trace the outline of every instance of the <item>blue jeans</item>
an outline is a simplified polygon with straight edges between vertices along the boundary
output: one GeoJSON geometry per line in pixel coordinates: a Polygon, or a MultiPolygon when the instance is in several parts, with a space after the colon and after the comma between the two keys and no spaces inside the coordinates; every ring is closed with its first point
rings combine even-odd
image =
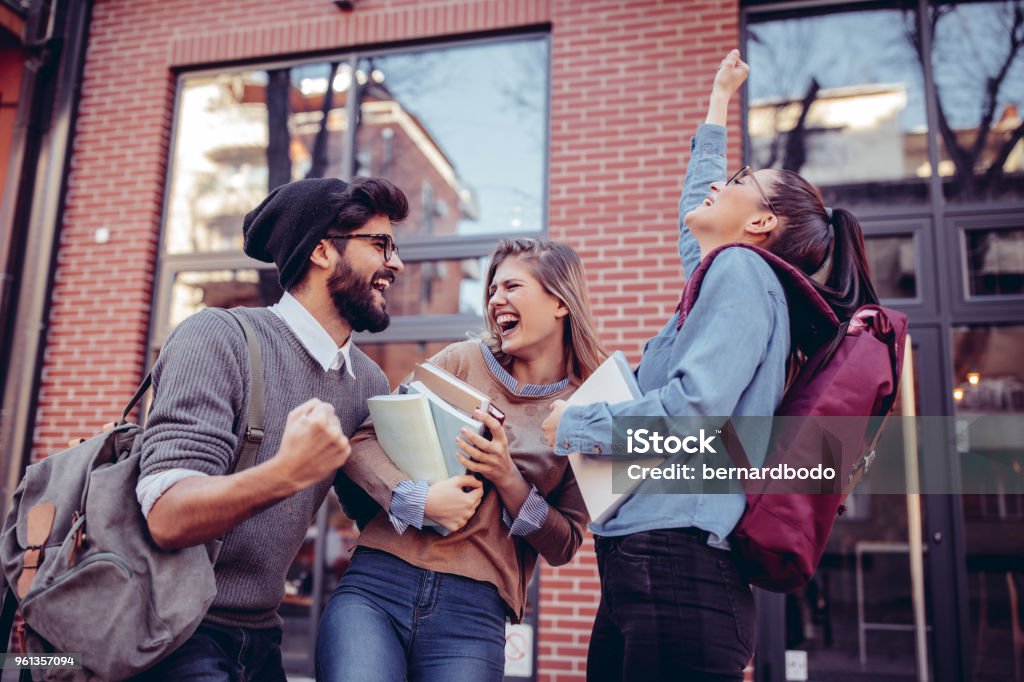
{"type": "Polygon", "coordinates": [[[203,621],[192,636],[180,647],[153,668],[139,676],[136,680],[175,682],[186,680],[193,682],[284,682],[286,678],[282,663],[281,650],[282,634],[280,628],[252,629],[224,626],[203,621]]]}
{"type": "Polygon", "coordinates": [[[474,682],[501,681],[504,673],[506,606],[493,585],[459,576],[419,569],[388,553],[360,547],[326,607],[319,626],[316,651],[317,680],[333,682],[474,682]]]}
{"type": "Polygon", "coordinates": [[[739,571],[730,552],[707,546],[708,533],[695,528],[648,531],[619,537],[597,537],[595,542],[601,583],[601,598],[590,641],[587,665],[588,682],[620,682],[624,680],[708,682],[740,682],[754,647],[756,616],[751,589],[739,571]]]}

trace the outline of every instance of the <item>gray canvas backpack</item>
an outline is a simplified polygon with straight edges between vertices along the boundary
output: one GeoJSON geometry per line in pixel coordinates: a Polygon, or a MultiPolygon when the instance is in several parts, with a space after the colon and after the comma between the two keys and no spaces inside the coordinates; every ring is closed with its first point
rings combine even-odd
{"type": "MultiPolygon", "coordinates": [[[[165,552],[153,543],[135,493],[140,467],[142,428],[127,419],[151,383],[148,375],[125,409],[115,428],[29,466],[15,494],[0,536],[0,566],[6,589],[0,628],[5,649],[16,608],[24,619],[24,639],[27,653],[81,653],[82,669],[34,670],[35,680],[121,680],[143,672],[180,646],[194,633],[217,593],[213,568],[221,541],[165,552]]],[[[263,434],[263,364],[258,341],[250,324],[235,311],[226,311],[242,327],[248,347],[251,378],[247,434],[240,447],[235,472],[252,465],[263,434]]]]}

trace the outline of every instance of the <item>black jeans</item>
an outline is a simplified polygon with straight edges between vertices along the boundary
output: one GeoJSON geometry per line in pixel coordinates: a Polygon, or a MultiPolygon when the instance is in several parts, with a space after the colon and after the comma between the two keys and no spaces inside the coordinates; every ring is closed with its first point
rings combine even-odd
{"type": "Polygon", "coordinates": [[[192,636],[180,647],[150,670],[136,678],[136,682],[143,680],[147,682],[180,682],[186,680],[198,682],[284,682],[286,678],[282,663],[281,648],[281,628],[262,629],[258,630],[225,626],[203,622],[192,636]]]}
{"type": "Polygon", "coordinates": [[[601,599],[590,641],[587,665],[588,682],[623,681],[742,681],[744,669],[753,654],[756,617],[752,591],[740,573],[730,552],[707,546],[707,533],[694,528],[649,531],[616,538],[596,537],[596,549],[601,585],[601,599]]]}

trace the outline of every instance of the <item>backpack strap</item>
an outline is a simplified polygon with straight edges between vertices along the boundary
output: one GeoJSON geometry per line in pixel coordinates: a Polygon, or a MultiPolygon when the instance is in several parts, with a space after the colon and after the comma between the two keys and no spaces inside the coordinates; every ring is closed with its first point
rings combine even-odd
{"type": "MultiPolygon", "coordinates": [[[[249,390],[249,401],[247,413],[247,427],[241,451],[233,472],[239,472],[251,467],[255,463],[256,453],[264,437],[265,395],[264,367],[261,349],[257,335],[250,322],[236,309],[225,310],[236,322],[242,330],[247,346],[251,380],[249,390]]],[[[128,417],[151,386],[153,373],[149,371],[123,411],[117,426],[126,425],[128,417]]]]}
{"type": "Polygon", "coordinates": [[[834,340],[840,330],[840,321],[835,313],[817,290],[813,281],[797,268],[765,249],[744,243],[732,243],[717,248],[702,258],[698,267],[688,276],[677,309],[679,314],[676,325],[677,332],[681,328],[688,314],[696,302],[705,276],[717,256],[727,249],[740,248],[752,251],[762,258],[772,269],[782,286],[785,293],[789,309],[791,339],[795,347],[799,348],[809,355],[822,344],[834,340]]]}
{"type": "Polygon", "coordinates": [[[128,417],[135,408],[137,404],[149,389],[152,382],[152,375],[150,371],[145,377],[133,396],[123,411],[117,426],[122,426],[126,424],[128,417]]]}
{"type": "Polygon", "coordinates": [[[241,452],[234,469],[235,473],[249,469],[255,462],[257,451],[264,438],[265,396],[264,368],[261,349],[257,335],[250,322],[237,309],[225,310],[232,316],[241,328],[247,342],[251,381],[249,389],[249,401],[247,415],[247,427],[241,452]]]}

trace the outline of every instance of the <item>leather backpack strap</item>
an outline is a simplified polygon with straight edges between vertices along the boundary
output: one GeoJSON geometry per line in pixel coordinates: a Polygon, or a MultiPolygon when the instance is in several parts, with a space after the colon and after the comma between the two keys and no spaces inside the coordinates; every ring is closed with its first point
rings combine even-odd
{"type": "Polygon", "coordinates": [[[247,427],[241,452],[233,472],[237,473],[251,467],[255,462],[257,451],[264,438],[265,395],[264,367],[260,344],[254,328],[244,315],[233,309],[224,311],[232,316],[242,329],[248,349],[250,375],[249,400],[247,414],[247,427]]]}
{"type": "Polygon", "coordinates": [[[51,503],[44,503],[33,506],[27,513],[27,538],[28,546],[22,557],[22,569],[17,586],[17,593],[19,598],[24,598],[31,588],[38,569],[41,564],[43,550],[51,532],[56,512],[55,506],[51,503]]]}

